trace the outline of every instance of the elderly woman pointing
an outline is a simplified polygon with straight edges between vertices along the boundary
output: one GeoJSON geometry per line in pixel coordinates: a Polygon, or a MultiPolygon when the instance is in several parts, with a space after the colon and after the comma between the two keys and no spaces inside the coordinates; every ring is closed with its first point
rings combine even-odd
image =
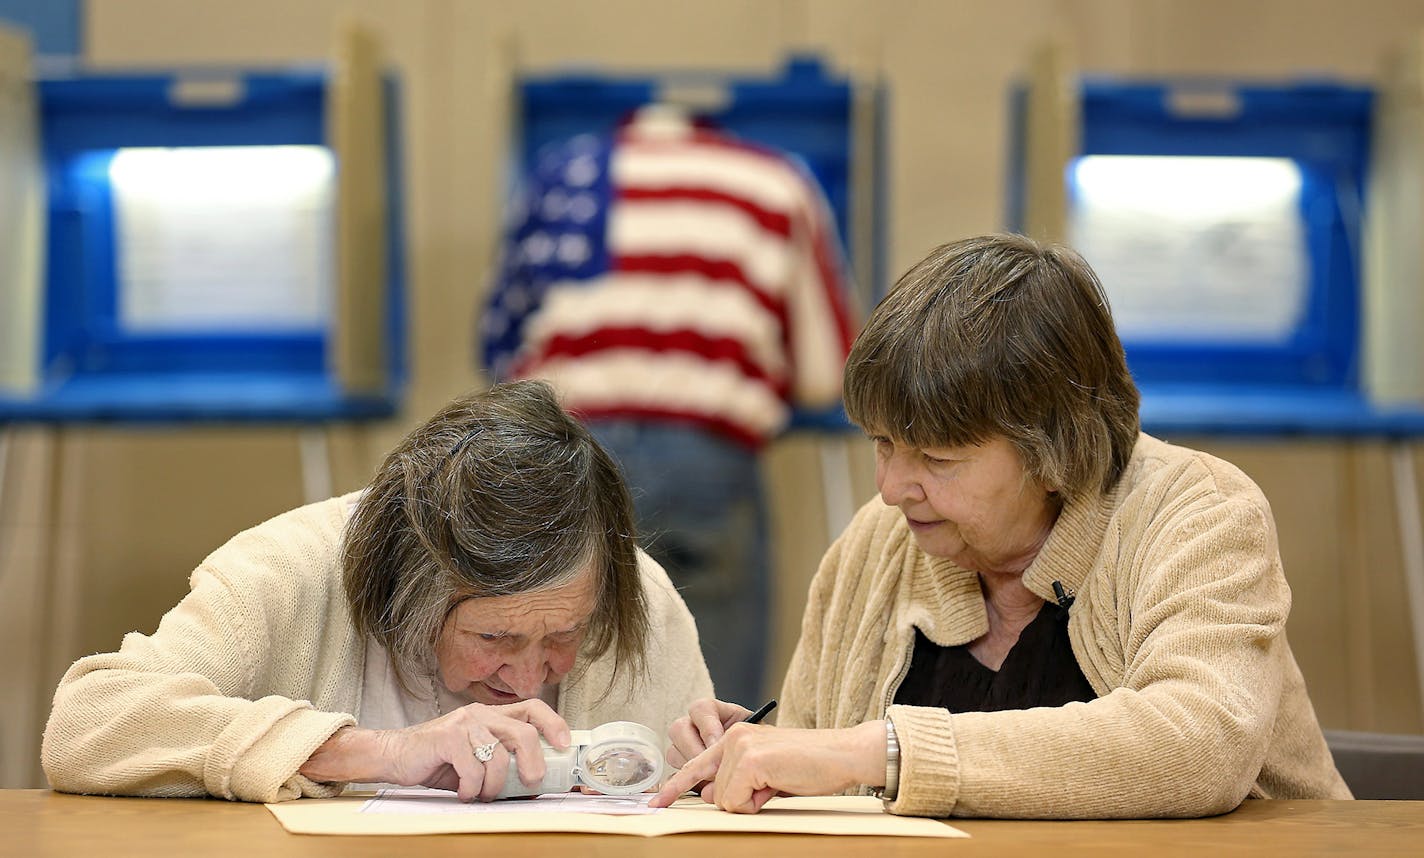
{"type": "Polygon", "coordinates": [[[869,786],[883,795],[891,812],[910,815],[1051,818],[1188,817],[1226,812],[1246,798],[1347,798],[1284,634],[1290,602],[1268,501],[1246,476],[1225,461],[1140,434],[1137,393],[1097,278],[1076,253],[1000,234],[941,246],[902,277],[871,317],[852,350],[845,373],[846,410],[874,443],[880,500],[864,506],[828,552],[812,585],[799,642],[784,685],[779,727],[737,725],[747,711],[726,702],[702,700],[672,727],[671,763],[684,765],[654,801],[660,805],[704,781],[703,797],[731,811],[753,812],[775,793],[822,794],[869,786]]]}
{"type": "Polygon", "coordinates": [[[155,796],[209,795],[251,802],[334,795],[349,781],[418,784],[457,790],[463,800],[494,797],[512,766],[527,785],[545,774],[539,739],[567,748],[570,732],[614,720],[638,721],[658,731],[712,689],[690,615],[661,569],[635,548],[630,500],[614,461],[558,405],[546,384],[522,381],[456,400],[397,445],[366,490],[296,509],[240,534],[207,558],[190,577],[191,591],[150,636],[129,634],[118,652],[81,658],[58,687],[43,744],[42,761],[52,786],[62,791],[155,796]]]}

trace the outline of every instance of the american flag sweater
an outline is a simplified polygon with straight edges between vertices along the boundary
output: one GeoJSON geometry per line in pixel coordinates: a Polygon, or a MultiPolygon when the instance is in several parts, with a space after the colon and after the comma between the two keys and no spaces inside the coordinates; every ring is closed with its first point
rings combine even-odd
{"type": "Polygon", "coordinates": [[[481,322],[485,364],[497,379],[536,377],[550,379],[571,411],[585,418],[626,417],[695,424],[757,447],[785,427],[793,405],[822,408],[838,401],[843,365],[853,335],[844,265],[828,208],[810,172],[787,156],[671,116],[643,111],[610,138],[582,135],[544,154],[511,213],[500,268],[481,322]]]}

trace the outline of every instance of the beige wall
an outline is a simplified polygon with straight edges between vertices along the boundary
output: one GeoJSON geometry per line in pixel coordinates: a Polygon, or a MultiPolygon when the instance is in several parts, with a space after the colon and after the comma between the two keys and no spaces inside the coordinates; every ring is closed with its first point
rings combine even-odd
{"type": "MultiPolygon", "coordinates": [[[[647,71],[669,67],[768,72],[791,49],[812,48],[843,69],[883,82],[889,92],[889,269],[900,271],[937,242],[1002,226],[1007,86],[1034,44],[1051,34],[1067,36],[1085,70],[1141,74],[1326,75],[1368,80],[1393,40],[1424,27],[1424,2],[1397,0],[999,0],[990,3],[917,0],[600,0],[358,0],[90,0],[85,23],[85,58],[100,66],[306,62],[326,57],[338,19],[353,12],[375,25],[404,83],[413,384],[402,419],[367,431],[343,431],[334,445],[337,490],[359,486],[382,450],[419,418],[479,379],[470,364],[472,320],[494,247],[508,82],[516,70],[566,65],[647,71]]],[[[183,593],[190,568],[232,533],[302,501],[296,436],[292,429],[199,429],[12,431],[0,518],[0,631],[6,699],[0,702],[0,787],[38,784],[37,745],[50,694],[62,668],[80,654],[114,648],[126,630],[148,631],[183,593]]],[[[1236,462],[1261,483],[1276,509],[1285,561],[1297,598],[1289,633],[1327,726],[1424,732],[1416,688],[1385,451],[1380,445],[1303,442],[1201,444],[1236,462]]],[[[819,444],[806,438],[784,441],[771,454],[779,625],[770,663],[779,678],[795,636],[804,587],[829,537],[819,499],[819,444]]],[[[873,493],[866,450],[837,443],[849,455],[860,500],[873,493]]]]}

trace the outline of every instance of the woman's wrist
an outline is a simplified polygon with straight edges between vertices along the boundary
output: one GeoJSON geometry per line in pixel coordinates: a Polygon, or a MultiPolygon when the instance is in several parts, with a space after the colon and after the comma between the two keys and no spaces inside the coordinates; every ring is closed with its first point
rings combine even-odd
{"type": "Polygon", "coordinates": [[[360,781],[376,782],[386,780],[383,768],[386,758],[382,732],[345,725],[319,746],[299,769],[300,774],[316,782],[327,783],[360,781]]]}
{"type": "Polygon", "coordinates": [[[851,729],[856,735],[855,745],[857,751],[855,779],[851,783],[876,788],[883,787],[885,783],[886,767],[886,759],[885,720],[877,720],[863,723],[851,729]]]}

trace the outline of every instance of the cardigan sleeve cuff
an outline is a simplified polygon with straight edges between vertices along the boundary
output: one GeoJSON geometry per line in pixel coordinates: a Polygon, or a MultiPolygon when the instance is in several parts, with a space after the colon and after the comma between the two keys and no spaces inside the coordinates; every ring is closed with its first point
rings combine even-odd
{"type": "Polygon", "coordinates": [[[954,741],[951,717],[946,710],[936,707],[892,706],[887,714],[894,722],[900,750],[900,766],[898,792],[895,798],[886,802],[886,809],[897,815],[934,817],[941,818],[950,816],[957,801],[960,777],[957,747],[954,741]]]}
{"type": "Polygon", "coordinates": [[[314,782],[297,772],[317,748],[339,729],[356,723],[351,714],[316,711],[306,702],[269,697],[259,701],[253,711],[236,722],[219,737],[204,775],[209,793],[233,800],[267,802],[284,801],[304,796],[329,797],[339,794],[345,785],[314,782]]]}

